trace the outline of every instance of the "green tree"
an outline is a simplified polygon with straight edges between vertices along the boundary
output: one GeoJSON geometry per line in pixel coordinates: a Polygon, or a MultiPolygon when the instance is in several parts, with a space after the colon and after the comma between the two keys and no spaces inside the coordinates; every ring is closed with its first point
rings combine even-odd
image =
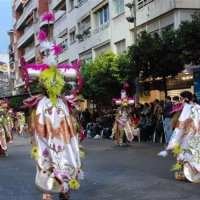
{"type": "Polygon", "coordinates": [[[182,52],[180,55],[180,57],[183,61],[186,64],[199,65],[200,63],[200,19],[200,12],[195,12],[192,16],[191,14],[191,18],[190,22],[189,20],[182,21],[178,29],[177,34],[177,38],[181,48],[182,52]]]}
{"type": "Polygon", "coordinates": [[[100,100],[106,97],[111,103],[111,99],[114,97],[120,96],[120,91],[122,88],[124,83],[128,82],[130,86],[129,88],[129,92],[131,92],[131,88],[133,88],[133,84],[130,82],[133,82],[133,75],[132,70],[128,67],[127,63],[127,59],[125,55],[122,54],[116,55],[110,50],[105,54],[103,53],[99,56],[93,61],[88,62],[83,62],[83,66],[81,67],[81,71],[83,78],[83,94],[84,98],[93,99],[98,99],[100,100]]]}
{"type": "Polygon", "coordinates": [[[179,44],[177,40],[177,36],[176,31],[169,29],[171,28],[166,28],[160,33],[162,34],[154,33],[153,35],[144,31],[139,34],[138,41],[137,45],[132,45],[129,49],[127,56],[129,62],[132,67],[134,73],[137,77],[142,71],[142,77],[145,81],[146,78],[153,78],[154,80],[159,77],[162,78],[165,95],[167,95],[166,78],[171,78],[176,76],[180,72],[184,69],[183,63],[179,56],[181,51],[179,44]]]}

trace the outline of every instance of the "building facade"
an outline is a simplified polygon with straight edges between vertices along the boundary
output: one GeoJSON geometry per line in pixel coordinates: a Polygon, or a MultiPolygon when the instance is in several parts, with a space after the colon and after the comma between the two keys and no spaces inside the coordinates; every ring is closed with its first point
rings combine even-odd
{"type": "MultiPolygon", "coordinates": [[[[98,56],[102,52],[106,52],[110,49],[117,54],[125,52],[128,47],[134,43],[134,23],[129,23],[125,18],[133,14],[131,9],[130,11],[125,5],[128,3],[134,4],[132,0],[41,0],[30,0],[23,1],[17,0],[13,0],[13,23],[14,43],[16,78],[14,85],[16,89],[23,85],[21,67],[19,60],[21,56],[25,56],[26,62],[37,62],[37,56],[44,51],[39,46],[37,39],[37,35],[40,29],[47,29],[47,22],[41,22],[41,18],[44,13],[49,11],[54,13],[56,21],[50,30],[50,35],[54,40],[56,44],[61,44],[63,49],[58,58],[59,64],[66,63],[70,64],[77,58],[82,59],[91,60],[98,56]]],[[[170,26],[171,28],[176,29],[182,20],[191,20],[191,14],[200,9],[200,1],[194,0],[136,0],[136,16],[132,16],[136,19],[137,34],[146,29],[149,33],[161,32],[163,28],[170,26]]],[[[180,92],[179,86],[182,80],[192,79],[193,75],[192,72],[188,75],[181,73],[179,82],[169,80],[168,84],[172,90],[178,90],[177,93],[180,92]]],[[[150,91],[150,95],[141,96],[141,101],[150,101],[156,98],[163,99],[163,93],[158,90],[154,91],[150,91]]],[[[188,84],[183,89],[193,90],[193,85],[188,80],[188,84]]]]}

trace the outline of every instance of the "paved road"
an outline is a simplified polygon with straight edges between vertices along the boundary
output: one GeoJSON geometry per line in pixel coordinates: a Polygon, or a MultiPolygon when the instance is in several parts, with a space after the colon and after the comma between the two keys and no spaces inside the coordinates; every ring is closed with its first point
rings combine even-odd
{"type": "MultiPolygon", "coordinates": [[[[76,191],[72,191],[70,200],[174,200],[196,200],[200,199],[200,185],[187,182],[182,182],[174,180],[174,172],[170,171],[171,166],[175,163],[175,159],[172,154],[165,158],[157,156],[157,153],[163,149],[163,144],[153,143],[132,142],[129,147],[120,147],[116,146],[113,140],[101,139],[95,140],[91,138],[86,138],[82,143],[85,154],[84,166],[85,178],[81,183],[81,188],[76,191]]],[[[28,136],[23,137],[15,136],[14,144],[9,144],[9,157],[0,157],[0,200],[41,200],[41,193],[34,187],[35,169],[35,164],[34,160],[30,158],[30,148],[31,150],[30,139],[28,136]]],[[[54,195],[54,200],[58,200],[58,195],[54,195]]]]}

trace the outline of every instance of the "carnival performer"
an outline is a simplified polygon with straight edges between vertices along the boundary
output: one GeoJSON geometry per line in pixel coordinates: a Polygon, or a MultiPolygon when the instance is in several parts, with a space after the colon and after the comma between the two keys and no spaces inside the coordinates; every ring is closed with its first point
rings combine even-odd
{"type": "Polygon", "coordinates": [[[24,135],[27,130],[27,126],[24,112],[22,111],[20,111],[16,113],[17,125],[17,130],[19,135],[24,136],[24,135]]]}
{"type": "MultiPolygon", "coordinates": [[[[122,146],[124,142],[127,145],[129,145],[132,140],[134,139],[131,126],[133,120],[131,114],[129,107],[131,105],[134,103],[134,99],[132,98],[128,98],[126,94],[126,92],[123,88],[123,90],[121,90],[121,98],[119,99],[113,99],[113,100],[116,105],[120,105],[122,106],[118,109],[118,113],[116,115],[115,120],[112,131],[112,135],[114,135],[116,144],[117,144],[120,146],[122,146]]],[[[129,86],[127,82],[124,86],[124,88],[129,86]]]]}
{"type": "Polygon", "coordinates": [[[6,127],[6,131],[9,133],[7,134],[11,136],[7,138],[7,142],[10,143],[14,142],[13,141],[13,137],[14,139],[13,134],[13,132],[12,132],[14,124],[13,123],[13,114],[14,116],[13,109],[11,108],[9,108],[6,113],[6,122],[7,120],[6,127]]]}
{"type": "Polygon", "coordinates": [[[172,165],[172,170],[180,170],[175,173],[175,179],[180,180],[188,180],[195,183],[200,183],[200,142],[199,144],[200,138],[199,132],[200,128],[200,106],[192,101],[192,93],[188,91],[185,91],[179,94],[182,102],[179,106],[175,106],[172,112],[179,112],[180,114],[177,121],[176,125],[171,137],[168,145],[165,150],[166,151],[161,151],[158,155],[165,157],[168,153],[168,151],[172,151],[176,157],[177,162],[173,167],[172,165]]]}
{"type": "MultiPolygon", "coordinates": [[[[82,165],[80,157],[83,155],[78,146],[77,136],[76,123],[72,114],[76,104],[75,101],[70,101],[62,94],[65,84],[65,80],[75,81],[73,86],[76,91],[77,97],[81,92],[82,84],[80,71],[81,61],[75,60],[73,66],[67,65],[57,65],[57,55],[63,50],[59,45],[55,45],[47,39],[47,34],[41,29],[38,38],[42,44],[39,45],[46,49],[44,58],[40,64],[28,64],[22,56],[21,60],[21,64],[24,74],[23,79],[26,83],[26,87],[28,90],[28,83],[31,78],[38,80],[45,93],[34,96],[30,94],[30,98],[24,101],[24,107],[30,108],[30,116],[28,119],[29,129],[31,133],[33,146],[31,154],[35,159],[37,172],[36,171],[35,185],[43,194],[42,200],[52,200],[52,193],[58,193],[60,199],[69,199],[71,189],[79,189],[80,185],[79,180],[83,179],[82,165]]],[[[46,13],[41,20],[46,21],[54,21],[55,19],[52,13],[46,13]]]]}
{"type": "Polygon", "coordinates": [[[0,156],[8,156],[7,145],[7,138],[11,136],[8,136],[6,130],[5,131],[6,120],[6,116],[5,118],[6,113],[4,107],[3,109],[1,105],[0,108],[0,156]]]}

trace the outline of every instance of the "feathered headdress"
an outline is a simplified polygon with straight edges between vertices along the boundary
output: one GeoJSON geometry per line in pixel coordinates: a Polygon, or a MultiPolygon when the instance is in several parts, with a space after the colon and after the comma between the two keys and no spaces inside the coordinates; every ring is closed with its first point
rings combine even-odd
{"type": "MultiPolygon", "coordinates": [[[[61,96],[61,92],[66,82],[70,82],[77,83],[77,88],[75,90],[77,94],[80,94],[82,90],[82,79],[80,71],[80,67],[83,63],[79,60],[75,60],[72,66],[66,64],[62,65],[58,65],[58,54],[62,52],[62,49],[60,45],[56,45],[51,41],[49,39],[45,31],[41,30],[38,35],[38,39],[40,42],[40,46],[45,49],[43,59],[39,64],[36,63],[32,64],[28,64],[23,56],[20,61],[22,68],[22,80],[25,81],[25,90],[28,90],[29,80],[33,80],[37,79],[42,85],[45,89],[49,97],[54,104],[56,104],[58,96],[61,96]]],[[[54,22],[55,20],[54,15],[50,13],[46,13],[42,18],[42,21],[54,22]]]]}
{"type": "Polygon", "coordinates": [[[126,88],[130,87],[129,86],[129,84],[127,83],[125,83],[122,90],[121,91],[121,98],[113,98],[113,101],[115,105],[121,105],[123,107],[127,106],[132,105],[134,104],[135,98],[128,97],[126,93],[126,88]]]}

